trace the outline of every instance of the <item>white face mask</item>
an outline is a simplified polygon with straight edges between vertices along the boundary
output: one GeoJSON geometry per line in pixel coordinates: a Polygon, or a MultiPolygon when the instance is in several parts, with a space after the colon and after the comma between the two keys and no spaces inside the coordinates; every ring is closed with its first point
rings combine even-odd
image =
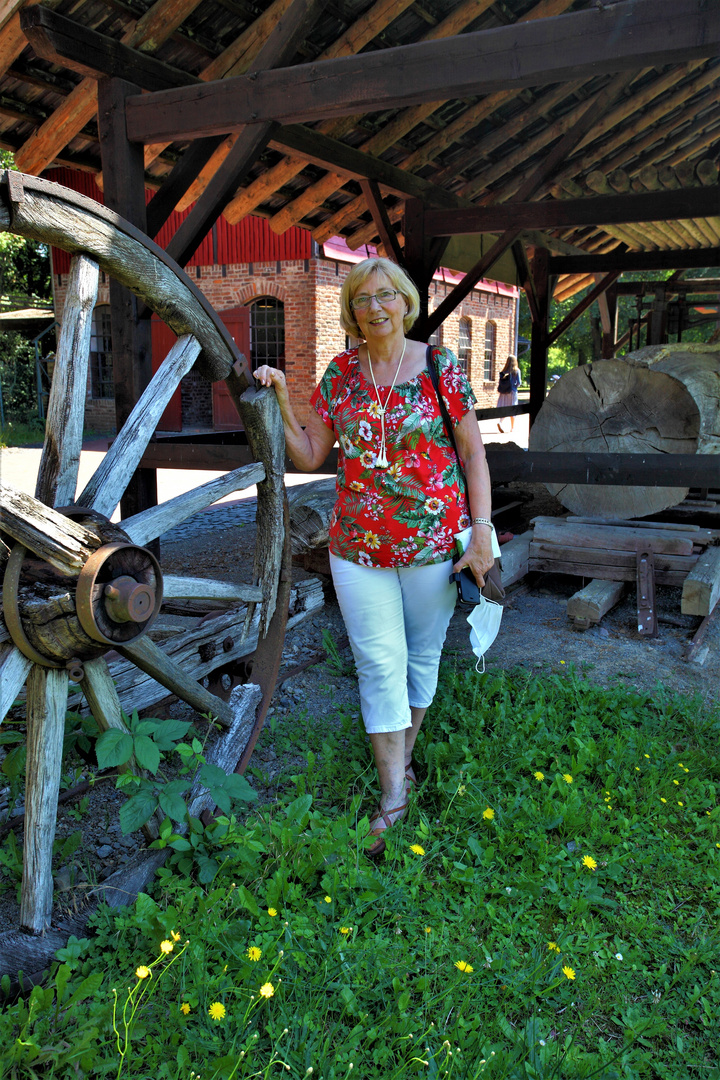
{"type": "Polygon", "coordinates": [[[484,655],[497,636],[500,626],[503,610],[502,606],[486,599],[481,596],[480,602],[473,609],[467,617],[467,621],[470,625],[470,640],[471,646],[478,659],[476,670],[485,672],[484,655]],[[482,669],[478,666],[482,660],[482,669]]]}

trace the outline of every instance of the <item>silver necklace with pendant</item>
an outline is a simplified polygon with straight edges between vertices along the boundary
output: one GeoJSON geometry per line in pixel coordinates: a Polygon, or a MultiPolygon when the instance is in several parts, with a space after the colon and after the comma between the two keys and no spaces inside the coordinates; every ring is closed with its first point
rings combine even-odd
{"type": "Polygon", "coordinates": [[[381,434],[380,453],[376,456],[375,467],[384,469],[388,468],[389,464],[386,454],[385,415],[386,409],[395,386],[399,371],[403,361],[406,349],[407,339],[404,339],[403,349],[399,359],[393,380],[384,403],[382,403],[374,374],[372,360],[370,355],[369,348],[367,349],[368,361],[372,380],[377,400],[381,424],[381,434]]]}

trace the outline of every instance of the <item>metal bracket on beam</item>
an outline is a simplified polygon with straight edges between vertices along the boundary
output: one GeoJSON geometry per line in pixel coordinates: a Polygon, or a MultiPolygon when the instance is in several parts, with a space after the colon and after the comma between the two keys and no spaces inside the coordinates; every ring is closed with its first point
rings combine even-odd
{"type": "Polygon", "coordinates": [[[638,633],[649,637],[656,636],[658,627],[655,593],[654,557],[652,550],[644,550],[639,547],[637,551],[637,619],[638,633]]]}

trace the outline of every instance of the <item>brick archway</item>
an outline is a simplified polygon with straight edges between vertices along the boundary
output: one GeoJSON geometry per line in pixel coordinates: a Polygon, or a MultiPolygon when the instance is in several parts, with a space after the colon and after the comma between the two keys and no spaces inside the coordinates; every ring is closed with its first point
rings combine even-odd
{"type": "Polygon", "coordinates": [[[288,300],[288,292],[285,286],[269,279],[256,279],[252,284],[244,285],[239,288],[237,294],[237,303],[243,306],[247,306],[254,301],[264,296],[271,296],[286,304],[288,300]]]}

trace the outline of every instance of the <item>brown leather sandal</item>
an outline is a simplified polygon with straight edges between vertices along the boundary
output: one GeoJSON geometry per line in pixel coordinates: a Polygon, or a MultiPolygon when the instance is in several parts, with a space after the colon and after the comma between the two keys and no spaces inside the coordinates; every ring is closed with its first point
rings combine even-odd
{"type": "Polygon", "coordinates": [[[371,829],[369,835],[377,838],[374,843],[365,849],[365,853],[371,858],[375,858],[381,855],[385,850],[386,846],[384,836],[385,831],[402,819],[402,817],[394,821],[390,820],[390,815],[395,815],[407,809],[408,804],[407,802],[397,807],[383,811],[380,807],[372,821],[376,822],[382,820],[384,823],[384,827],[380,828],[371,829]]]}

